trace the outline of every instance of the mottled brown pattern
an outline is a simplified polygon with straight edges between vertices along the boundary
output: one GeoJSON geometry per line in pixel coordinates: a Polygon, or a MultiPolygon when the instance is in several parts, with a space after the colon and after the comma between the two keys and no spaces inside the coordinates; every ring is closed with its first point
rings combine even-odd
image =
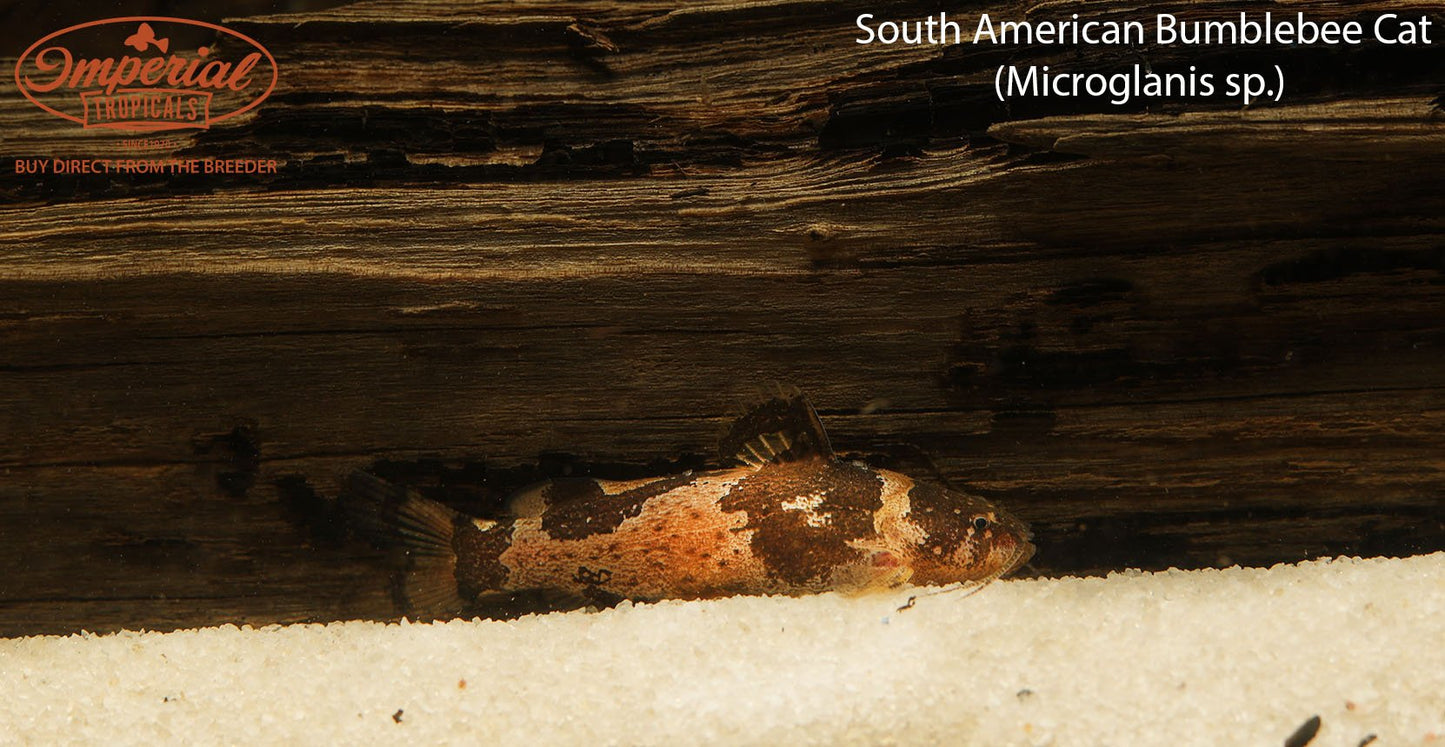
{"type": "Polygon", "coordinates": [[[745,511],[748,518],[746,528],[754,530],[752,549],[766,565],[770,575],[794,586],[812,586],[826,581],[832,569],[859,560],[865,553],[847,543],[874,534],[874,512],[881,507],[882,480],[873,471],[850,464],[817,459],[798,462],[771,464],[742,480],[719,503],[724,511],[745,511]]]}
{"type": "Polygon", "coordinates": [[[638,515],[648,500],[691,482],[696,478],[687,474],[658,480],[609,496],[595,480],[582,478],[555,481],[544,490],[547,506],[541,518],[541,527],[552,539],[565,540],[581,539],[594,535],[613,532],[624,520],[638,515]]]}
{"type": "MultiPolygon", "coordinates": [[[[638,515],[622,522],[614,531],[572,540],[558,540],[542,530],[539,519],[518,520],[511,547],[502,559],[514,570],[508,584],[516,588],[550,588],[583,597],[595,589],[627,599],[642,600],[707,598],[743,593],[781,593],[790,589],[770,578],[748,544],[753,532],[745,530],[746,513],[721,511],[718,500],[738,482],[754,473],[748,468],[695,475],[683,483],[646,501],[638,515]]],[[[612,491],[619,484],[602,482],[603,491],[612,491]]]]}
{"type": "Polygon", "coordinates": [[[921,584],[943,584],[991,578],[1011,570],[1010,562],[1032,552],[1026,527],[982,498],[944,489],[932,484],[916,484],[909,494],[911,506],[908,519],[922,530],[925,537],[916,549],[914,582],[921,584]]]}
{"type": "MultiPolygon", "coordinates": [[[[969,506],[956,494],[951,494],[940,486],[927,483],[916,483],[909,494],[910,507],[909,518],[921,528],[927,536],[921,548],[926,552],[937,552],[946,556],[952,555],[962,544],[970,539],[970,519],[979,506],[969,506]]],[[[988,507],[981,507],[984,512],[988,512],[988,507]]]]}
{"type": "Polygon", "coordinates": [[[452,541],[456,557],[456,568],[455,572],[459,596],[464,599],[473,598],[482,592],[504,588],[510,572],[506,565],[501,561],[501,556],[511,545],[513,526],[511,522],[497,522],[488,529],[482,529],[474,519],[458,515],[455,522],[452,541]]]}

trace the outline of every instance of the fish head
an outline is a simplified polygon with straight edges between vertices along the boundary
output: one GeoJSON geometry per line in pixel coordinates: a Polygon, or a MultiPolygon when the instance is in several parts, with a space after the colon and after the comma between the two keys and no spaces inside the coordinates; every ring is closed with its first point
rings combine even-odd
{"type": "Polygon", "coordinates": [[[989,581],[1012,572],[1028,561],[1035,551],[1027,526],[1011,514],[980,497],[930,484],[918,483],[909,492],[909,509],[906,519],[909,525],[907,554],[913,571],[911,581],[919,585],[945,585],[969,582],[989,581]]]}

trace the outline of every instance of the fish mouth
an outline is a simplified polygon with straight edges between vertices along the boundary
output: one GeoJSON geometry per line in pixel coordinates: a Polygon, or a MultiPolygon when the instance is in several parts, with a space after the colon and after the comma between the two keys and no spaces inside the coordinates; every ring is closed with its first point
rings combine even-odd
{"type": "Polygon", "coordinates": [[[1029,561],[1036,551],[1037,547],[1027,540],[1020,540],[1020,544],[1017,544],[1013,555],[1006,565],[1005,570],[999,575],[1007,575],[1012,573],[1029,561]]]}

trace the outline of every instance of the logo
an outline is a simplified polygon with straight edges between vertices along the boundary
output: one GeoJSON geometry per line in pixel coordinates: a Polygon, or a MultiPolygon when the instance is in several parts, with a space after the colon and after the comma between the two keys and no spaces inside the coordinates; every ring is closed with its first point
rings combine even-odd
{"type": "Polygon", "coordinates": [[[127,17],[92,21],[51,33],[30,46],[16,63],[15,80],[25,97],[45,111],[88,128],[141,132],[206,128],[255,108],[273,91],[279,77],[273,55],[254,39],[221,26],[205,22],[165,17],[127,17]],[[213,42],[191,49],[171,42],[174,37],[197,37],[197,31],[213,42]]]}

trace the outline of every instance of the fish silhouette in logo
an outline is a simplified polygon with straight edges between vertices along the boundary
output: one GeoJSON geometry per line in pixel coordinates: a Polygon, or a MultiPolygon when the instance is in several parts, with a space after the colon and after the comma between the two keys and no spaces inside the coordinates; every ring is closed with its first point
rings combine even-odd
{"type": "Polygon", "coordinates": [[[124,44],[142,52],[146,51],[153,43],[161,53],[168,53],[169,38],[157,38],[153,29],[147,22],[141,22],[137,31],[126,39],[124,44]]]}

